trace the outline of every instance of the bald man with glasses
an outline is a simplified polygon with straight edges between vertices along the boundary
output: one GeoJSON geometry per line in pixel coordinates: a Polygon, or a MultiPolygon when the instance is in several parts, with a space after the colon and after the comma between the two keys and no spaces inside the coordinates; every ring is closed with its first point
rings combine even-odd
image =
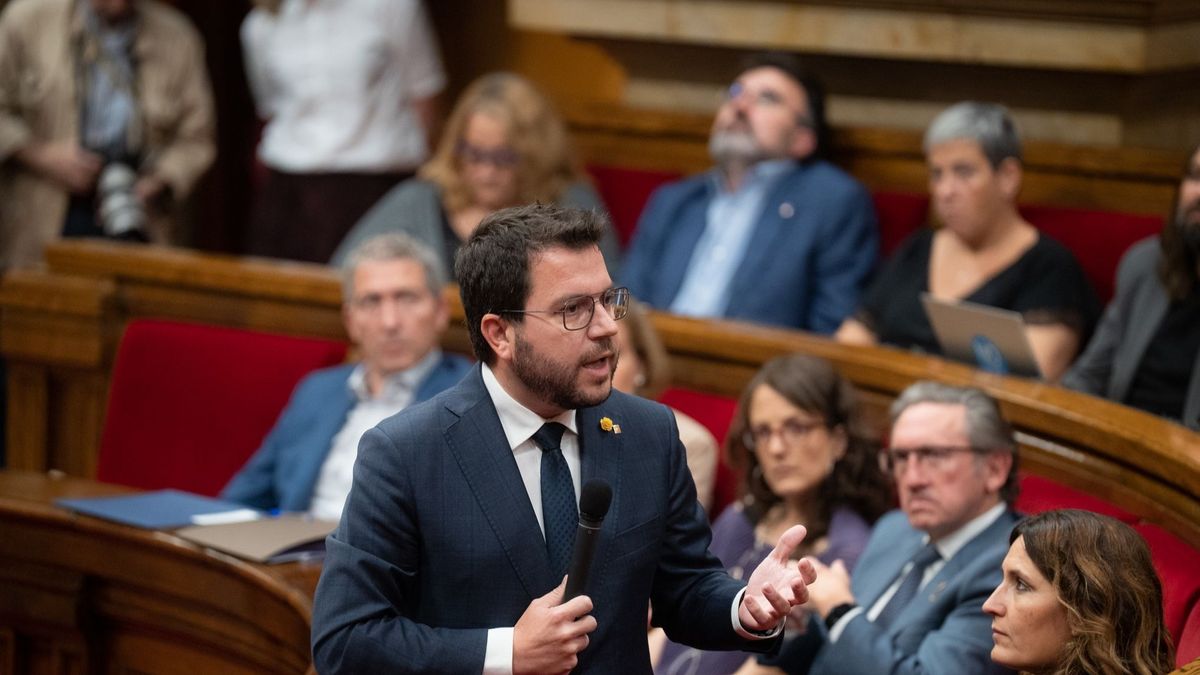
{"type": "Polygon", "coordinates": [[[790,673],[829,675],[846,673],[945,674],[1010,672],[992,663],[991,618],[982,612],[983,603],[1001,579],[1001,563],[1007,551],[1009,534],[1018,517],[1011,508],[1016,495],[1017,448],[1012,431],[993,399],[979,389],[954,387],[932,382],[918,382],[902,392],[891,407],[890,447],[881,452],[881,463],[895,480],[901,507],[879,520],[851,578],[842,564],[817,565],[818,579],[810,588],[811,614],[806,632],[785,646],[773,664],[790,673]]]}
{"type": "Polygon", "coordinates": [[[865,280],[875,262],[878,248],[876,220],[870,197],[861,184],[823,159],[826,131],[823,87],[789,54],[768,53],[748,58],[717,111],[708,146],[716,165],[711,171],[659,188],[646,206],[622,268],[622,280],[636,297],[655,308],[693,316],[730,318],[830,334],[855,307],[865,280]]]}

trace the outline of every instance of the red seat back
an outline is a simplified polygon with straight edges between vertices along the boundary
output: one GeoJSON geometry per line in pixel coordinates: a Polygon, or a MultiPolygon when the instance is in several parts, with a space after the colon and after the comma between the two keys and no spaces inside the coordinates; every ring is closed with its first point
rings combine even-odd
{"type": "Polygon", "coordinates": [[[100,446],[97,474],[100,480],[147,489],[173,488],[214,496],[259,446],[276,420],[298,380],[311,370],[340,363],[345,357],[345,344],[335,341],[293,337],[212,326],[153,320],[137,320],[129,322],[115,359],[106,420],[100,446]]]}
{"type": "Polygon", "coordinates": [[[880,190],[872,193],[872,199],[878,220],[881,259],[885,259],[910,235],[928,224],[930,200],[928,194],[909,193],[880,190]]]}
{"type": "Polygon", "coordinates": [[[677,179],[682,175],[678,172],[658,171],[612,166],[593,165],[586,168],[593,178],[598,193],[606,206],[611,217],[621,246],[627,246],[634,233],[642,211],[652,192],[663,184],[677,179]]]}
{"type": "Polygon", "coordinates": [[[1069,508],[1085,510],[1109,516],[1132,526],[1138,521],[1137,517],[1101,499],[1041,476],[1031,475],[1022,475],[1020,482],[1020,492],[1015,505],[1017,510],[1026,514],[1034,514],[1049,510],[1069,508]]]}
{"type": "Polygon", "coordinates": [[[1200,603],[1194,604],[1182,630],[1176,640],[1176,665],[1180,667],[1192,661],[1200,658],[1200,603]]]}
{"type": "Polygon", "coordinates": [[[737,498],[739,475],[730,465],[724,451],[725,440],[738,402],[732,398],[714,395],[681,388],[669,388],[659,397],[659,401],[694,418],[706,427],[718,441],[720,450],[714,483],[712,506],[709,515],[714,521],[722,510],[737,498]]]}
{"type": "Polygon", "coordinates": [[[1023,216],[1040,230],[1062,243],[1073,252],[1103,303],[1107,303],[1113,295],[1116,269],[1123,254],[1135,242],[1158,233],[1161,229],[1163,221],[1161,216],[1143,215],[1048,206],[1023,205],[1020,209],[1023,216]]]}

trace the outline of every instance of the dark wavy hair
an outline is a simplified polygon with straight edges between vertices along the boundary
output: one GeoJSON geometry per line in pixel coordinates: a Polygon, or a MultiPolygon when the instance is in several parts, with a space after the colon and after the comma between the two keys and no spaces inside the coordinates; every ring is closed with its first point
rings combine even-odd
{"type": "Polygon", "coordinates": [[[1188,297],[1197,283],[1197,253],[1193,248],[1187,245],[1178,213],[1183,183],[1191,172],[1192,164],[1200,150],[1200,144],[1197,144],[1187,158],[1183,173],[1172,204],[1172,209],[1164,224],[1160,237],[1162,255],[1158,270],[1159,277],[1172,300],[1182,300],[1188,297]]]}
{"type": "Polygon", "coordinates": [[[1057,675],[1160,675],[1174,668],[1174,653],[1163,620],[1162,589],[1145,542],[1131,527],[1113,518],[1082,510],[1064,509],[1037,514],[1016,525],[1010,536],[1010,543],[1022,536],[1029,558],[1055,589],[1059,601],[1066,609],[1071,638],[1063,648],[1060,662],[1053,671],[1057,675]]]}
{"type": "Polygon", "coordinates": [[[782,501],[769,487],[762,476],[755,453],[743,442],[743,435],[749,428],[750,403],[754,393],[760,386],[770,387],[799,409],[824,419],[830,431],[842,426],[847,436],[846,452],[820,487],[822,513],[820,522],[806,523],[811,541],[827,534],[830,515],[834,507],[845,506],[855,511],[868,522],[873,522],[892,506],[893,500],[891,483],[883,473],[878,462],[878,444],[870,439],[858,412],[857,396],[851,384],[826,360],[802,354],[793,354],[772,359],[763,366],[743,391],[726,442],[726,450],[733,463],[743,474],[741,488],[743,509],[751,522],[758,523],[771,508],[782,501]]]}

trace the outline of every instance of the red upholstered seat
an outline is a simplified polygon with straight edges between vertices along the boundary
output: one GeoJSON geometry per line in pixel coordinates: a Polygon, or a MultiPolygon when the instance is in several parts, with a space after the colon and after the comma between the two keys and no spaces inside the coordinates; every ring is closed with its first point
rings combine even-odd
{"type": "Polygon", "coordinates": [[[658,398],[661,402],[694,418],[706,427],[717,440],[721,449],[714,484],[714,492],[710,517],[715,520],[722,510],[737,498],[738,484],[738,475],[729,464],[729,459],[724,452],[724,442],[730,426],[737,402],[732,398],[703,393],[681,388],[669,388],[658,398]]]}
{"type": "Polygon", "coordinates": [[[1194,660],[1200,658],[1200,602],[1193,605],[1182,631],[1176,638],[1176,666],[1181,666],[1194,660]]]}
{"type": "Polygon", "coordinates": [[[1047,206],[1022,205],[1020,209],[1023,216],[1032,224],[1069,248],[1079,261],[1102,302],[1107,303],[1113,295],[1116,270],[1121,257],[1132,244],[1144,238],[1157,234],[1162,229],[1162,216],[1133,214],[1047,206]]]}
{"type": "Polygon", "coordinates": [[[1175,536],[1155,525],[1146,522],[1133,526],[1145,540],[1150,549],[1154,564],[1162,582],[1164,594],[1164,616],[1167,629],[1175,640],[1179,642],[1185,625],[1200,600],[1200,551],[1190,546],[1175,536]]]}
{"type": "Polygon", "coordinates": [[[214,496],[253,453],[273,425],[298,380],[310,371],[344,361],[346,349],[342,342],[278,335],[219,327],[153,320],[135,320],[128,324],[115,359],[106,420],[101,442],[97,473],[100,480],[147,489],[174,488],[214,496]]]}
{"type": "Polygon", "coordinates": [[[907,236],[925,226],[928,222],[930,200],[928,194],[918,194],[881,190],[873,192],[872,199],[878,220],[880,240],[880,249],[881,259],[887,258],[907,236]]]}
{"type": "Polygon", "coordinates": [[[597,191],[609,211],[621,246],[627,246],[634,233],[641,213],[652,192],[661,185],[681,177],[679,172],[657,171],[613,166],[591,165],[587,169],[593,178],[597,191]]]}
{"type": "Polygon", "coordinates": [[[1081,509],[1109,516],[1130,525],[1137,523],[1137,517],[1101,499],[1044,477],[1033,475],[1022,475],[1020,483],[1020,492],[1016,504],[1017,511],[1027,514],[1034,514],[1049,510],[1066,508],[1081,509]]]}

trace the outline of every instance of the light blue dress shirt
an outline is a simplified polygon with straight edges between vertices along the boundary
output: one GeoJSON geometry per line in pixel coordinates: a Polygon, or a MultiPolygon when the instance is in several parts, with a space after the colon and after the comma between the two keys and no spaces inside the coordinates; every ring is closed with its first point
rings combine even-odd
{"type": "Polygon", "coordinates": [[[713,172],[714,195],[707,208],[707,222],[705,230],[694,250],[681,286],[670,306],[673,313],[702,317],[719,317],[724,315],[730,302],[729,286],[744,257],[768,194],[779,178],[794,165],[794,160],[784,159],[759,162],[749,169],[740,187],[732,192],[724,190],[720,173],[713,172]]]}

